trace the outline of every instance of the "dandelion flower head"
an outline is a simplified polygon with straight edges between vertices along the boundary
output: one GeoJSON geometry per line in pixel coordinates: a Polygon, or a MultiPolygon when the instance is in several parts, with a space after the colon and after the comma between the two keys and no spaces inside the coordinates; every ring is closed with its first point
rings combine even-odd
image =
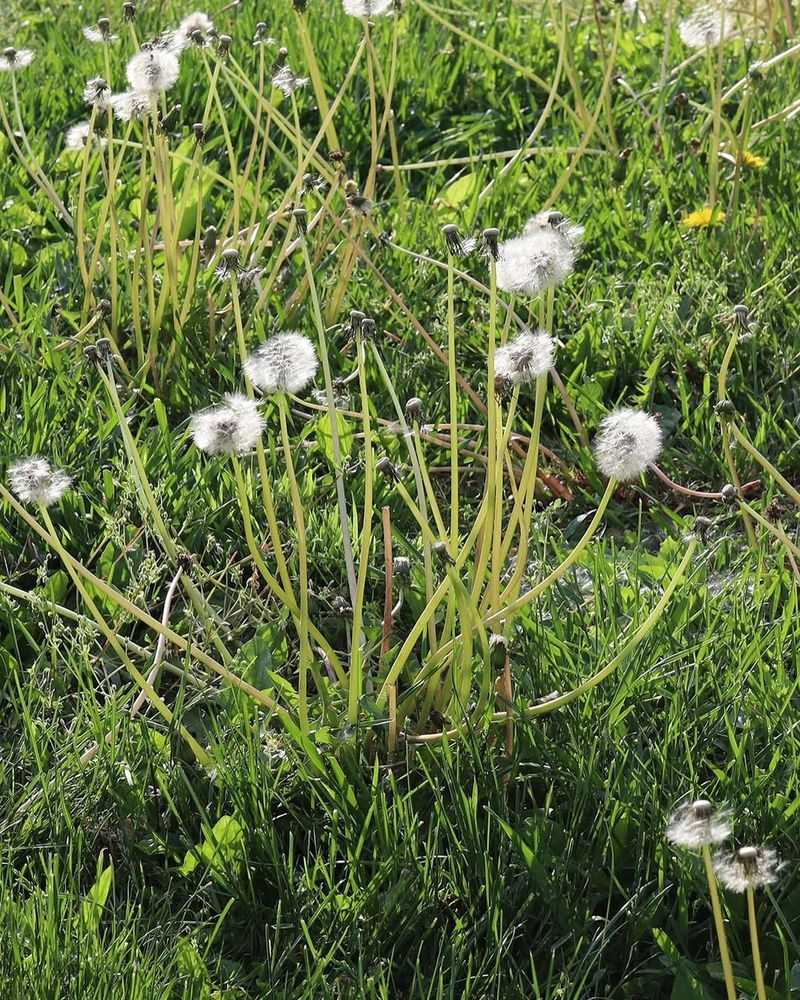
{"type": "Polygon", "coordinates": [[[152,48],[140,50],[128,63],[126,70],[126,75],[132,91],[151,94],[163,92],[170,89],[177,81],[179,74],[179,62],[175,53],[167,49],[156,49],[152,48]]]}
{"type": "Polygon", "coordinates": [[[610,414],[602,421],[594,442],[595,457],[598,467],[605,477],[623,482],[635,479],[656,461],[662,447],[662,432],[655,418],[639,410],[620,408],[610,414]]]}
{"type": "Polygon", "coordinates": [[[61,470],[53,467],[47,460],[39,456],[33,456],[19,460],[9,468],[8,477],[11,489],[21,501],[29,503],[40,503],[48,507],[58,502],[72,483],[71,477],[61,470]]]}
{"type": "Polygon", "coordinates": [[[204,12],[196,11],[186,16],[180,23],[172,38],[172,47],[178,51],[183,51],[191,44],[208,45],[215,29],[212,19],[204,12]]]}
{"type": "Polygon", "coordinates": [[[679,23],[679,32],[681,40],[687,47],[698,49],[716,46],[732,35],[736,27],[735,20],[733,12],[726,9],[726,4],[705,4],[679,23]]]}
{"type": "Polygon", "coordinates": [[[572,248],[577,252],[583,239],[585,228],[581,225],[573,222],[561,213],[553,210],[538,213],[530,218],[523,229],[523,235],[529,234],[537,229],[552,228],[565,237],[572,248]]]}
{"type": "Polygon", "coordinates": [[[109,98],[109,105],[113,110],[115,117],[122,121],[126,122],[143,117],[151,107],[151,103],[149,94],[133,91],[127,91],[119,94],[113,95],[109,98]]]}
{"type": "Polygon", "coordinates": [[[93,132],[90,122],[84,121],[68,128],[65,134],[65,144],[66,148],[74,150],[80,150],[84,148],[90,140],[90,134],[97,144],[103,146],[106,144],[107,140],[93,132]]]}
{"type": "Polygon", "coordinates": [[[495,356],[495,370],[496,376],[514,385],[523,384],[547,373],[553,366],[555,347],[552,337],[543,330],[533,332],[526,330],[505,345],[497,349],[495,356]]]}
{"type": "Polygon", "coordinates": [[[96,25],[89,26],[82,28],[82,33],[85,39],[94,44],[107,44],[115,42],[119,40],[119,36],[111,32],[110,23],[107,18],[100,18],[96,25]]]}
{"type": "Polygon", "coordinates": [[[564,235],[552,226],[537,226],[522,235],[500,243],[496,269],[498,287],[506,291],[533,296],[539,295],[545,290],[560,285],[573,270],[575,261],[575,249],[564,235]]]}
{"type": "Polygon", "coordinates": [[[724,210],[717,208],[704,207],[704,208],[694,211],[686,215],[680,223],[686,228],[706,228],[719,225],[725,220],[725,214],[724,210]]]}
{"type": "Polygon", "coordinates": [[[780,866],[775,850],[768,847],[745,846],[729,854],[720,854],[715,858],[714,869],[721,884],[730,891],[742,893],[749,889],[756,889],[770,885],[777,881],[780,866]]]}
{"type": "Polygon", "coordinates": [[[245,362],[245,371],[251,382],[265,393],[286,392],[295,394],[302,391],[313,379],[318,369],[318,358],[312,342],[299,332],[287,331],[273,336],[257,349],[245,362]]]}
{"type": "Polygon", "coordinates": [[[195,445],[200,449],[210,454],[244,454],[252,449],[260,437],[264,427],[264,420],[260,413],[256,402],[239,393],[231,393],[226,395],[220,405],[198,412],[192,416],[190,428],[195,445]]]}
{"type": "Polygon", "coordinates": [[[389,13],[393,6],[394,0],[343,0],[343,8],[346,14],[357,17],[371,17],[383,15],[389,13]]]}
{"type": "Polygon", "coordinates": [[[0,55],[0,72],[13,72],[25,68],[31,64],[34,58],[34,53],[28,49],[17,49],[9,47],[4,49],[0,55]]]}
{"type": "Polygon", "coordinates": [[[701,799],[685,804],[672,815],[666,830],[666,836],[669,841],[677,846],[692,850],[721,843],[731,835],[730,815],[729,811],[715,811],[709,801],[701,799]]]}
{"type": "Polygon", "coordinates": [[[309,78],[305,77],[298,77],[288,64],[284,64],[274,73],[271,79],[272,86],[281,91],[285,97],[289,97],[297,90],[306,86],[309,82],[309,78]]]}
{"type": "Polygon", "coordinates": [[[110,105],[111,95],[111,88],[105,79],[101,77],[95,77],[86,82],[83,92],[83,99],[85,104],[95,107],[99,110],[107,109],[110,105]]]}

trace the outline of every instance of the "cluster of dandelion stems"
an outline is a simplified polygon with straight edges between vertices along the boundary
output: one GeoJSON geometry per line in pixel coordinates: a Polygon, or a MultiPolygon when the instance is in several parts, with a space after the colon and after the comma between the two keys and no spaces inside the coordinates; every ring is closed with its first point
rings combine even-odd
{"type": "MultiPolygon", "coordinates": [[[[34,517],[2,486],[2,496],[62,560],[93,621],[158,713],[169,723],[173,713],[155,688],[165,643],[188,654],[183,679],[199,685],[215,674],[291,725],[296,711],[239,678],[217,612],[203,593],[203,570],[189,561],[159,504],[117,387],[120,379],[130,391],[151,378],[157,390],[176,362],[176,344],[202,294],[214,351],[218,319],[232,326],[241,364],[248,358],[251,317],[270,307],[283,268],[293,253],[302,259],[303,278],[283,310],[291,315],[307,301],[323,369],[324,406],[332,453],[351,619],[349,649],[338,652],[311,618],[309,549],[296,452],[291,445],[291,404],[313,412],[315,406],[279,393],[271,406],[291,496],[292,539],[279,521],[265,446],[257,441],[254,462],[231,455],[231,475],[249,555],[266,586],[294,623],[299,647],[296,716],[303,731],[339,715],[357,724],[367,692],[387,718],[390,750],[405,729],[409,739],[430,742],[481,724],[503,724],[511,750],[514,718],[544,715],[582,695],[607,678],[650,634],[686,573],[697,542],[692,541],[649,615],[621,641],[616,656],[570,691],[541,704],[519,704],[513,690],[514,650],[508,641],[514,618],[564,577],[588,549],[618,485],[611,477],[583,534],[573,549],[536,584],[522,592],[533,535],[541,434],[549,376],[561,394],[585,443],[585,434],[556,370],[537,376],[532,407],[518,385],[506,401],[495,392],[495,351],[506,343],[517,314],[498,292],[495,253],[488,254],[488,287],[457,269],[451,246],[444,261],[416,254],[447,271],[447,351],[442,351],[374,264],[365,237],[377,235],[365,208],[376,186],[379,154],[387,141],[392,155],[397,203],[405,199],[391,105],[397,69],[398,19],[394,20],[389,55],[381,59],[368,21],[335,97],[327,95],[302,11],[296,24],[322,121],[312,140],[303,134],[294,92],[287,114],[261,43],[255,82],[228,45],[202,46],[194,54],[209,85],[202,116],[194,125],[195,148],[173,147],[170,130],[174,117],[163,92],[115,132],[113,115],[93,108],[80,160],[77,205],[71,215],[38,165],[24,135],[13,72],[14,131],[1,102],[0,115],[17,154],[46,195],[61,223],[74,231],[83,291],[80,323],[63,347],[86,343],[117,421],[145,517],[203,629],[195,643],[152,616],[70,554],[45,506],[34,517]],[[353,271],[359,261],[382,281],[387,293],[448,369],[449,435],[435,444],[449,448],[449,510],[444,511],[433,487],[425,444],[432,440],[416,406],[405,412],[370,322],[363,314],[351,321],[360,409],[344,416],[337,408],[329,338],[337,330],[353,271]],[[385,488],[401,501],[419,528],[426,603],[408,633],[392,648],[391,573],[380,650],[368,644],[366,589],[379,545],[375,500],[380,474],[385,488]],[[369,88],[371,166],[361,189],[344,177],[334,119],[351,83],[365,62],[369,88]],[[475,392],[459,371],[455,303],[457,280],[485,293],[486,392],[475,392]],[[121,638],[91,595],[97,591],[159,636],[159,648],[146,675],[130,659],[143,649],[121,638]],[[356,505],[347,495],[340,424],[343,419],[358,420],[363,451],[364,492],[356,505]],[[461,487],[466,453],[485,470],[479,507],[466,523],[461,487]],[[263,185],[268,155],[286,167],[291,179],[272,210],[263,217],[263,185]],[[132,234],[121,224],[120,177],[133,169],[138,177],[138,224],[132,234]],[[338,279],[322,300],[315,276],[331,239],[342,240],[338,279]],[[399,426],[410,475],[379,456],[386,423],[399,426]],[[242,163],[229,125],[230,103],[243,113],[253,132],[242,163]],[[244,314],[241,297],[247,266],[271,250],[270,267],[256,269],[254,308],[244,314]],[[463,413],[469,403],[485,418],[482,448],[466,447],[463,413]],[[374,371],[393,402],[394,419],[376,418],[369,375],[374,371]],[[204,196],[212,185],[226,190],[229,209],[209,220],[204,196]],[[211,142],[222,144],[228,166],[225,174],[206,155],[211,142]],[[207,279],[232,252],[235,262],[226,282],[207,279]],[[87,200],[99,171],[105,195],[91,211],[87,200]],[[513,429],[521,416],[528,426],[526,451],[513,429]],[[444,731],[427,732],[434,716],[447,720],[444,731]],[[295,163],[280,145],[281,135],[297,150],[295,163]],[[253,508],[253,479],[264,515],[253,508]]],[[[796,504],[800,495],[751,442],[726,407],[727,374],[740,330],[735,328],[718,377],[723,448],[748,536],[755,541],[754,521],[776,534],[794,561],[800,551],[745,500],[731,448],[735,440],[796,504]]],[[[584,145],[569,166],[571,172],[594,134],[615,147],[607,85],[612,76],[620,22],[617,16],[612,46],[606,51],[603,97],[593,117],[580,100],[566,110],[586,129],[584,145]]],[[[554,329],[553,285],[539,297],[539,324],[546,333],[554,329]]],[[[456,33],[508,62],[508,58],[446,20],[421,0],[422,7],[456,33]]],[[[521,66],[519,70],[549,93],[544,114],[565,99],[521,66]]],[[[209,755],[182,726],[180,731],[200,761],[209,755]]],[[[562,69],[579,98],[579,81],[567,60],[562,69]]],[[[716,159],[712,156],[710,201],[716,201],[716,159]]],[[[384,547],[392,545],[391,522],[384,521],[384,547]]],[[[496,246],[497,232],[487,231],[484,243],[496,246]]],[[[245,375],[245,392],[253,400],[255,391],[245,375]]],[[[715,142],[718,146],[719,114],[714,114],[715,142]]]]}

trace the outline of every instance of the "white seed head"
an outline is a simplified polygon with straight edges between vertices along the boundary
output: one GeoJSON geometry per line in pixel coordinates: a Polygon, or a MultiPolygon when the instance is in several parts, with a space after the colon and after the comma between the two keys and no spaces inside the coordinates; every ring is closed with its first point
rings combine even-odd
{"type": "Polygon", "coordinates": [[[146,49],[139,52],[130,60],[126,68],[126,74],[132,91],[143,93],[159,93],[170,89],[176,82],[179,75],[179,62],[175,53],[167,49],[146,49]]]}
{"type": "Polygon", "coordinates": [[[119,40],[119,36],[110,32],[105,26],[98,25],[96,26],[87,26],[82,29],[82,33],[85,39],[93,44],[106,44],[113,43],[119,40]]]}
{"type": "Polygon", "coordinates": [[[191,432],[195,445],[200,449],[210,454],[243,454],[251,450],[259,439],[264,427],[264,420],[260,413],[256,402],[239,393],[226,394],[222,404],[196,413],[191,417],[191,432]]]}
{"type": "Polygon", "coordinates": [[[575,261],[575,249],[564,235],[551,226],[537,226],[529,232],[500,244],[496,270],[498,287],[506,291],[533,296],[539,295],[546,289],[560,285],[573,270],[575,261]]]}
{"type": "Polygon", "coordinates": [[[721,853],[716,856],[714,862],[714,870],[723,887],[733,892],[742,893],[749,889],[756,889],[776,883],[781,866],[774,848],[747,846],[730,853],[721,853]]]}
{"type": "Polygon", "coordinates": [[[584,235],[585,229],[581,224],[574,223],[560,212],[550,210],[538,213],[530,218],[523,229],[523,235],[527,235],[538,229],[554,229],[564,237],[576,253],[579,249],[584,235]]]}
{"type": "Polygon", "coordinates": [[[662,432],[655,418],[639,410],[620,408],[610,414],[602,421],[594,442],[595,457],[598,467],[604,476],[623,482],[635,479],[656,461],[662,447],[662,432]]]}
{"type": "Polygon", "coordinates": [[[34,58],[34,53],[28,49],[15,49],[10,47],[3,50],[0,54],[0,72],[14,72],[27,67],[31,64],[34,58]]]}
{"type": "Polygon", "coordinates": [[[143,117],[151,107],[151,99],[149,94],[132,91],[128,91],[111,96],[109,102],[115,117],[124,122],[143,117]]]}
{"type": "Polygon", "coordinates": [[[8,477],[11,489],[21,501],[28,503],[40,503],[48,507],[58,502],[70,486],[72,479],[62,470],[52,467],[47,460],[39,456],[32,456],[18,461],[9,468],[8,477]]]}
{"type": "Polygon", "coordinates": [[[245,371],[251,382],[265,393],[286,392],[297,394],[302,391],[314,377],[318,368],[318,358],[313,344],[306,336],[294,331],[287,331],[273,336],[257,349],[245,362],[245,371]]]}
{"type": "Polygon", "coordinates": [[[531,381],[548,372],[553,366],[555,344],[551,336],[541,329],[535,332],[525,330],[505,345],[497,349],[495,356],[495,370],[496,376],[516,385],[531,381]]]}
{"type": "Polygon", "coordinates": [[[679,34],[684,44],[690,48],[699,49],[718,45],[733,34],[736,26],[734,13],[726,8],[726,4],[708,4],[697,9],[679,24],[679,34]]]}
{"type": "Polygon", "coordinates": [[[74,150],[80,150],[84,149],[88,142],[91,134],[95,143],[100,146],[105,146],[107,142],[105,138],[98,135],[93,131],[89,122],[85,121],[72,126],[65,131],[65,144],[66,148],[74,150]]]}
{"type": "Polygon", "coordinates": [[[296,90],[306,86],[309,82],[309,78],[298,77],[287,63],[278,69],[273,75],[271,80],[272,86],[281,91],[287,97],[291,96],[296,90]]]}
{"type": "Polygon", "coordinates": [[[101,77],[96,77],[87,81],[83,91],[83,100],[87,105],[95,107],[99,110],[104,110],[110,107],[111,97],[111,88],[105,79],[101,77]]]}
{"type": "Polygon", "coordinates": [[[179,52],[194,44],[204,46],[209,44],[210,36],[214,31],[214,22],[205,12],[196,11],[186,16],[180,23],[177,29],[172,36],[172,49],[179,52]]]}
{"type": "Polygon", "coordinates": [[[343,0],[343,8],[346,14],[357,17],[372,17],[387,14],[392,10],[394,0],[343,0]]]}
{"type": "Polygon", "coordinates": [[[726,840],[731,834],[730,811],[715,811],[710,802],[706,800],[697,800],[681,806],[671,817],[666,830],[666,836],[669,841],[677,846],[692,850],[697,850],[705,846],[713,846],[726,840]]]}

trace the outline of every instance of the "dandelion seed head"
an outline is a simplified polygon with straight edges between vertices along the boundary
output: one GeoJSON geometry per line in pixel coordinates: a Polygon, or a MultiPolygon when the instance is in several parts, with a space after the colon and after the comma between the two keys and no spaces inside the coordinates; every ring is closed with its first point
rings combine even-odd
{"type": "Polygon", "coordinates": [[[229,248],[222,251],[217,265],[215,269],[215,275],[222,280],[230,278],[238,275],[242,272],[242,267],[238,250],[234,248],[229,248]]]}
{"type": "Polygon", "coordinates": [[[110,106],[111,94],[111,88],[105,79],[101,77],[95,77],[86,82],[83,92],[83,99],[85,104],[95,107],[99,110],[105,110],[110,106]]]}
{"type": "Polygon", "coordinates": [[[699,49],[718,45],[733,34],[736,26],[733,13],[727,10],[725,4],[714,5],[708,4],[697,9],[679,24],[679,30],[680,38],[687,47],[699,49]]]}
{"type": "Polygon", "coordinates": [[[351,16],[358,17],[372,17],[384,15],[390,13],[393,6],[394,0],[343,0],[343,8],[345,13],[351,16]]]}
{"type": "Polygon", "coordinates": [[[126,68],[126,74],[132,91],[142,93],[159,93],[170,89],[177,81],[179,74],[179,63],[176,54],[168,49],[151,48],[142,50],[132,57],[126,68]]]}
{"type": "Polygon", "coordinates": [[[106,145],[107,140],[103,137],[97,135],[93,130],[89,121],[84,121],[68,128],[65,133],[65,144],[66,148],[74,150],[81,150],[85,148],[91,136],[96,144],[100,146],[106,145]]]}
{"type": "Polygon", "coordinates": [[[701,799],[683,805],[670,818],[666,831],[666,837],[674,845],[692,850],[721,843],[731,835],[730,811],[715,811],[709,801],[701,799]]]}
{"type": "Polygon", "coordinates": [[[275,71],[271,79],[272,86],[281,91],[285,97],[289,97],[296,91],[309,83],[309,78],[305,77],[298,77],[288,64],[284,64],[275,71]]]}
{"type": "Polygon", "coordinates": [[[505,345],[497,349],[495,356],[495,370],[496,376],[514,385],[523,384],[545,374],[553,367],[555,344],[551,336],[541,329],[535,332],[526,329],[505,345]]]}
{"type": "Polygon", "coordinates": [[[184,17],[172,37],[172,48],[176,51],[182,51],[193,44],[203,47],[208,45],[216,30],[213,21],[205,12],[196,11],[184,17]]]}
{"type": "Polygon", "coordinates": [[[731,853],[719,853],[714,860],[714,870],[723,887],[733,892],[742,893],[749,889],[757,889],[776,883],[781,866],[775,850],[769,847],[744,846],[731,853]]]}
{"type": "Polygon", "coordinates": [[[13,72],[25,68],[31,64],[34,58],[34,54],[32,50],[26,49],[16,49],[12,47],[6,47],[0,55],[0,72],[13,72]]]}
{"type": "Polygon", "coordinates": [[[575,250],[566,237],[553,226],[537,226],[529,232],[499,244],[496,275],[498,287],[506,291],[533,296],[539,295],[548,288],[558,287],[574,269],[575,250]]]}
{"type": "Polygon", "coordinates": [[[286,331],[273,336],[248,357],[245,363],[245,371],[251,382],[265,393],[286,392],[295,394],[301,392],[312,380],[316,374],[319,362],[312,342],[304,335],[295,331],[286,331]]]}
{"type": "Polygon", "coordinates": [[[8,478],[11,489],[21,501],[28,503],[40,503],[47,508],[60,500],[71,484],[72,480],[65,472],[52,466],[44,457],[32,456],[17,461],[8,469],[8,478]]]}
{"type": "Polygon", "coordinates": [[[192,437],[197,448],[210,454],[244,454],[253,448],[260,437],[264,427],[264,420],[259,411],[257,403],[240,393],[231,393],[226,395],[220,405],[198,412],[192,416],[190,428],[192,437]]]}
{"type": "Polygon", "coordinates": [[[122,121],[126,122],[143,117],[151,107],[150,94],[133,91],[127,91],[119,94],[113,95],[109,98],[109,104],[113,110],[115,117],[122,121]]]}
{"type": "Polygon", "coordinates": [[[99,18],[96,25],[84,27],[82,33],[85,39],[94,44],[109,44],[119,40],[119,36],[111,32],[110,21],[106,18],[99,18]]]}
{"type": "Polygon", "coordinates": [[[573,222],[560,212],[551,210],[538,213],[530,218],[523,229],[523,236],[540,229],[550,228],[555,230],[565,238],[575,252],[579,249],[586,229],[582,225],[573,222]]]}
{"type": "Polygon", "coordinates": [[[595,457],[598,467],[604,476],[623,482],[629,481],[636,478],[655,462],[662,448],[662,434],[660,426],[654,417],[639,410],[620,408],[610,414],[602,421],[594,442],[595,457]]]}

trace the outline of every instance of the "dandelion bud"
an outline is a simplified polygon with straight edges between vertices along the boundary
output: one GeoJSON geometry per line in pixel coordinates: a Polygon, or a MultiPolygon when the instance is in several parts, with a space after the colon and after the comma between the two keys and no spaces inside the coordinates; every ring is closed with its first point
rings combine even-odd
{"type": "Polygon", "coordinates": [[[733,309],[733,313],[734,321],[738,327],[745,331],[749,331],[749,320],[750,316],[748,308],[743,304],[736,304],[733,309]]]}
{"type": "Polygon", "coordinates": [[[191,419],[191,434],[197,448],[210,454],[242,454],[251,450],[260,437],[264,426],[264,421],[258,409],[256,402],[239,393],[226,394],[223,404],[194,414],[191,419]]]}
{"type": "Polygon", "coordinates": [[[500,253],[499,244],[499,229],[491,227],[483,230],[482,237],[483,244],[488,254],[493,260],[498,261],[500,253]]]}
{"type": "Polygon", "coordinates": [[[608,478],[623,482],[635,479],[656,461],[662,447],[662,432],[655,418],[639,410],[621,408],[610,414],[602,421],[594,442],[595,458],[601,473],[608,478]]]}
{"type": "Polygon", "coordinates": [[[455,561],[451,556],[449,552],[447,543],[443,541],[439,541],[434,543],[431,550],[434,555],[444,563],[450,566],[455,565],[455,561]]]}
{"type": "Polygon", "coordinates": [[[464,248],[460,235],[456,226],[451,223],[442,227],[442,232],[448,253],[454,256],[463,256],[464,248]]]}
{"type": "Polygon", "coordinates": [[[759,84],[764,79],[763,69],[763,65],[760,61],[756,61],[748,68],[748,77],[752,84],[759,84]]]}
{"type": "Polygon", "coordinates": [[[8,478],[11,489],[23,503],[39,503],[46,507],[51,506],[59,501],[72,483],[71,477],[59,469],[52,467],[46,459],[38,456],[32,456],[15,462],[8,470],[8,478]]]}
{"type": "Polygon", "coordinates": [[[418,397],[412,397],[405,403],[405,413],[413,422],[421,422],[423,410],[423,401],[418,397]]]}
{"type": "Polygon", "coordinates": [[[127,0],[123,5],[122,10],[123,20],[127,23],[134,21],[136,14],[136,10],[135,3],[131,0],[127,0]]]}
{"type": "Polygon", "coordinates": [[[319,362],[313,343],[306,337],[297,331],[288,331],[274,335],[252,353],[245,362],[244,370],[251,382],[263,392],[269,394],[280,392],[299,393],[311,382],[316,374],[319,362]]]}
{"type": "Polygon", "coordinates": [[[255,40],[258,42],[264,41],[267,36],[267,26],[265,22],[261,21],[256,24],[255,31],[255,40]]]}
{"type": "Polygon", "coordinates": [[[212,226],[208,226],[205,230],[203,237],[203,250],[209,256],[213,254],[216,248],[218,235],[216,227],[212,226]]]}
{"type": "Polygon", "coordinates": [[[394,481],[399,481],[399,476],[398,471],[394,464],[391,461],[388,456],[383,456],[376,462],[375,467],[376,471],[394,481]]]}
{"type": "Polygon", "coordinates": [[[681,806],[671,817],[666,830],[666,837],[674,845],[692,850],[721,843],[731,835],[730,815],[728,811],[716,812],[708,800],[699,799],[681,806]]]}
{"type": "Polygon", "coordinates": [[[533,332],[525,330],[513,340],[497,349],[495,357],[495,371],[497,378],[513,385],[519,385],[533,380],[547,373],[553,366],[555,350],[555,344],[551,336],[543,330],[533,332]]]}
{"type": "Polygon", "coordinates": [[[394,576],[400,579],[406,579],[410,577],[411,567],[410,558],[400,556],[394,558],[392,566],[394,576]]]}
{"type": "Polygon", "coordinates": [[[365,313],[356,309],[350,311],[349,324],[349,331],[352,338],[359,335],[361,331],[361,326],[366,317],[365,313]]]}
{"type": "Polygon", "coordinates": [[[31,50],[25,49],[16,49],[12,47],[7,47],[3,51],[0,57],[0,72],[14,72],[27,67],[31,64],[34,58],[34,54],[31,50]]]}
{"type": "Polygon", "coordinates": [[[738,501],[738,489],[732,484],[725,484],[720,491],[721,498],[723,503],[729,506],[735,506],[738,501]]]}
{"type": "Polygon", "coordinates": [[[203,145],[206,140],[206,129],[203,123],[194,123],[192,126],[192,130],[196,141],[199,145],[203,145]]]}
{"type": "Polygon", "coordinates": [[[296,207],[292,213],[294,219],[297,226],[298,230],[302,235],[306,235],[308,229],[307,224],[307,210],[302,207],[296,207]]]}
{"type": "Polygon", "coordinates": [[[234,277],[240,272],[241,268],[239,253],[235,248],[229,248],[222,252],[218,265],[215,271],[216,276],[223,280],[234,277]]]}
{"type": "Polygon", "coordinates": [[[489,638],[489,645],[491,665],[495,672],[500,672],[504,669],[506,660],[508,653],[508,645],[507,641],[503,635],[499,633],[492,633],[489,638]]]}
{"type": "Polygon", "coordinates": [[[226,34],[219,34],[217,41],[217,48],[218,52],[222,57],[227,56],[230,51],[232,44],[232,37],[226,34]]]}
{"type": "Polygon", "coordinates": [[[714,862],[714,870],[722,886],[731,891],[739,893],[771,885],[777,881],[780,866],[774,849],[766,847],[745,846],[730,854],[718,854],[714,862]]]}
{"type": "Polygon", "coordinates": [[[730,421],[734,416],[736,411],[733,403],[727,399],[720,400],[715,406],[714,410],[719,419],[723,421],[730,421]]]}
{"type": "Polygon", "coordinates": [[[97,304],[96,312],[100,315],[106,317],[110,316],[112,311],[112,306],[109,299],[103,298],[97,304]]]}
{"type": "Polygon", "coordinates": [[[376,327],[375,320],[369,317],[365,317],[361,322],[358,334],[365,340],[369,341],[374,338],[376,327]]]}

